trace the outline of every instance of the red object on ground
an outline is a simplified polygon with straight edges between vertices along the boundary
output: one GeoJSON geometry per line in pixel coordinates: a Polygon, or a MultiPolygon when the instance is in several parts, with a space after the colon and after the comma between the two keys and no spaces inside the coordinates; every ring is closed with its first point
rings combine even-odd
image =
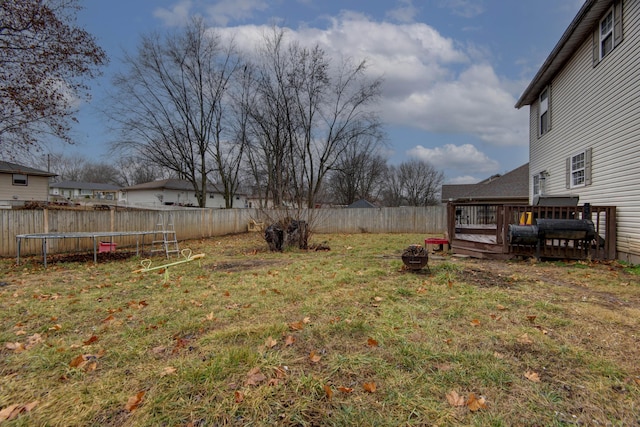
{"type": "Polygon", "coordinates": [[[426,238],[425,241],[425,245],[428,251],[430,251],[433,245],[437,245],[439,246],[439,250],[443,251],[445,249],[445,245],[447,245],[447,249],[448,249],[449,241],[445,238],[426,238]]]}
{"type": "Polygon", "coordinates": [[[438,244],[440,245],[447,244],[449,243],[447,239],[443,238],[429,238],[425,239],[425,245],[430,244],[438,244]]]}
{"type": "Polygon", "coordinates": [[[99,242],[99,248],[98,253],[113,252],[115,252],[116,248],[116,243],[103,242],[99,242]]]}

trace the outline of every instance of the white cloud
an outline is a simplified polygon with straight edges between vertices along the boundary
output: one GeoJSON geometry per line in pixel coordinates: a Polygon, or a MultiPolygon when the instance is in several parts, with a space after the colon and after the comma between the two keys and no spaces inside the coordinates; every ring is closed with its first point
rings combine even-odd
{"type": "Polygon", "coordinates": [[[459,184],[473,184],[478,183],[478,179],[472,176],[466,175],[463,176],[455,177],[451,179],[447,179],[445,183],[448,184],[458,185],[459,184]]]}
{"type": "MultiPolygon", "coordinates": [[[[528,142],[528,111],[514,109],[522,82],[513,82],[497,76],[492,66],[480,59],[491,56],[481,47],[470,45],[465,47],[442,35],[432,27],[423,23],[399,24],[373,21],[362,13],[344,12],[340,16],[330,18],[327,28],[302,27],[288,30],[288,36],[305,45],[320,44],[337,62],[340,57],[367,60],[371,74],[384,77],[381,111],[383,120],[390,125],[411,127],[434,133],[473,135],[489,145],[498,147],[513,146],[526,146],[528,142]]],[[[256,47],[271,30],[270,26],[239,26],[219,30],[234,34],[237,45],[246,52],[254,52],[256,47]]]]}
{"type": "Polygon", "coordinates": [[[481,14],[485,11],[481,1],[479,2],[476,0],[441,0],[440,4],[442,8],[443,7],[448,8],[455,14],[467,18],[471,18],[481,14]]]}
{"type": "Polygon", "coordinates": [[[397,8],[388,11],[386,15],[391,19],[399,22],[403,22],[408,23],[413,21],[418,12],[418,10],[413,4],[412,0],[399,0],[398,2],[399,4],[397,8]]]}
{"type": "Polygon", "coordinates": [[[180,0],[169,9],[161,8],[154,9],[153,16],[163,21],[166,26],[180,26],[185,24],[189,19],[192,3],[190,0],[180,0]]]}
{"type": "Polygon", "coordinates": [[[480,151],[474,146],[470,144],[464,144],[459,146],[452,144],[447,144],[441,147],[429,148],[421,146],[417,146],[407,152],[408,156],[428,162],[440,169],[449,169],[459,171],[463,173],[494,173],[499,169],[499,165],[497,161],[491,159],[485,154],[480,151]]]}
{"type": "Polygon", "coordinates": [[[252,17],[255,11],[265,11],[268,7],[268,3],[264,0],[221,0],[210,6],[206,7],[207,15],[210,21],[218,25],[226,26],[231,21],[241,21],[252,17]]]}

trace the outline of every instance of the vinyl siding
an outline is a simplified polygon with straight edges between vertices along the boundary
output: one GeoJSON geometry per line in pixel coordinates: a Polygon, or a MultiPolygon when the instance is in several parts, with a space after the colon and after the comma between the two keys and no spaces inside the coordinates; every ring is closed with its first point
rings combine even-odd
{"type": "Polygon", "coordinates": [[[618,250],[640,257],[640,175],[637,171],[640,161],[640,49],[640,0],[625,0],[623,13],[624,29],[624,41],[594,67],[592,53],[592,37],[586,40],[563,69],[552,81],[552,97],[550,101],[553,114],[551,120],[551,129],[544,137],[538,138],[537,126],[538,101],[530,107],[530,168],[532,175],[546,169],[551,174],[546,181],[545,194],[566,194],[579,195],[581,204],[587,202],[596,205],[616,205],[618,214],[618,250]],[[592,148],[592,185],[569,189],[565,187],[565,158],[590,147],[592,148]]]}
{"type": "Polygon", "coordinates": [[[28,175],[28,185],[24,186],[13,186],[12,174],[0,173],[0,201],[46,201],[48,198],[48,184],[49,178],[41,176],[28,175]]]}

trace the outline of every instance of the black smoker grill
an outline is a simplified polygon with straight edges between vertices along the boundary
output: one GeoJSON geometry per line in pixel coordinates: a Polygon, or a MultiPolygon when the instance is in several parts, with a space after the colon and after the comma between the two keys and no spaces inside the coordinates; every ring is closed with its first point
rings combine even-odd
{"type": "Polygon", "coordinates": [[[508,239],[511,246],[536,246],[536,257],[540,258],[542,249],[548,240],[557,240],[566,246],[572,242],[573,246],[579,245],[583,250],[584,258],[588,255],[590,243],[597,237],[593,221],[584,219],[537,219],[536,225],[509,225],[508,234],[508,239]]]}

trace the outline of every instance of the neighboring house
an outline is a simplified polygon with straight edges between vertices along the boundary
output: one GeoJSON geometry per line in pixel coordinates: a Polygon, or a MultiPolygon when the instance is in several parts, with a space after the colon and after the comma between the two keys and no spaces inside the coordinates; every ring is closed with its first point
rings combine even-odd
{"type": "Polygon", "coordinates": [[[446,184],[442,186],[441,193],[441,200],[443,203],[452,202],[462,202],[492,204],[529,204],[529,164],[525,164],[503,175],[495,175],[476,184],[460,184],[456,185],[446,184]]]}
{"type": "Polygon", "coordinates": [[[586,0],[580,10],[516,104],[516,108],[530,106],[530,199],[537,195],[559,195],[578,196],[581,203],[617,207],[617,240],[618,258],[640,263],[640,175],[637,171],[640,154],[640,38],[640,0],[586,0]]]}
{"type": "Polygon", "coordinates": [[[374,204],[370,202],[365,199],[361,199],[357,201],[356,201],[351,204],[346,207],[348,208],[377,208],[374,204]]]}
{"type": "Polygon", "coordinates": [[[4,161],[0,161],[0,205],[7,206],[17,206],[22,205],[27,201],[47,201],[49,192],[49,178],[57,175],[56,174],[4,161]]]}
{"type": "Polygon", "coordinates": [[[95,183],[72,181],[60,181],[62,182],[50,183],[50,195],[61,196],[70,199],[82,199],[87,198],[105,200],[116,200],[120,187],[114,185],[101,183],[95,183]]]}
{"type": "MultiPolygon", "coordinates": [[[[146,206],[189,206],[198,207],[198,203],[193,186],[190,182],[184,180],[174,179],[165,179],[136,185],[124,188],[120,192],[119,201],[129,205],[146,206]]],[[[225,208],[225,202],[223,194],[213,187],[207,187],[206,207],[211,208],[225,208]]],[[[234,204],[234,208],[242,208],[246,207],[246,201],[241,195],[237,195],[234,204]]]]}

